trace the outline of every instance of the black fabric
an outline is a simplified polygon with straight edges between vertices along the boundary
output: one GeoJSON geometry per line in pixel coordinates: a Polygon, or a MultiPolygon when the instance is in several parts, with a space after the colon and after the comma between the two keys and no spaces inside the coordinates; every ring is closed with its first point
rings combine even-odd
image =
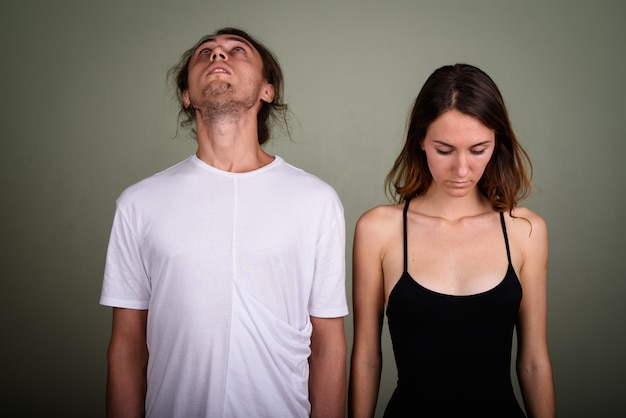
{"type": "Polygon", "coordinates": [[[407,272],[407,227],[406,216],[409,201],[404,208],[404,273],[390,294],[386,312],[392,341],[398,376],[397,386],[386,408],[384,418],[407,417],[525,417],[515,397],[511,381],[511,358],[512,336],[522,295],[521,285],[512,266],[504,216],[500,214],[502,227],[508,258],[508,269],[504,278],[497,286],[485,292],[467,296],[446,295],[429,290],[417,283],[407,272]]]}

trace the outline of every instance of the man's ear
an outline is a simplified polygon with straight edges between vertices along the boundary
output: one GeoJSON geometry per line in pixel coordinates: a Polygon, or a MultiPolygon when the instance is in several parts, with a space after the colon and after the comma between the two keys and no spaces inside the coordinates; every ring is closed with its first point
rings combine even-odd
{"type": "Polygon", "coordinates": [[[273,99],[275,95],[275,91],[273,85],[271,84],[266,84],[261,94],[261,100],[268,103],[272,103],[273,99]]]}
{"type": "Polygon", "coordinates": [[[189,107],[191,104],[188,90],[184,90],[182,93],[182,98],[183,104],[185,108],[189,108],[189,107]]]}

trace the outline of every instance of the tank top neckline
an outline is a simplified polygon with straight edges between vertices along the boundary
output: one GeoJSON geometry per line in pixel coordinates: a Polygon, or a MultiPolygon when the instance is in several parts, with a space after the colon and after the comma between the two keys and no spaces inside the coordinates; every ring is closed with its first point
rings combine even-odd
{"type": "Polygon", "coordinates": [[[511,276],[517,279],[517,275],[512,265],[507,231],[503,212],[499,212],[502,229],[506,248],[508,263],[507,270],[502,280],[500,281],[494,286],[484,291],[466,295],[458,295],[439,292],[428,288],[422,285],[413,278],[408,272],[408,249],[407,216],[410,200],[410,198],[405,201],[403,212],[403,228],[404,260],[403,273],[400,280],[407,279],[419,288],[428,293],[441,297],[463,299],[470,299],[486,295],[495,291],[502,286],[507,280],[511,276]]]}

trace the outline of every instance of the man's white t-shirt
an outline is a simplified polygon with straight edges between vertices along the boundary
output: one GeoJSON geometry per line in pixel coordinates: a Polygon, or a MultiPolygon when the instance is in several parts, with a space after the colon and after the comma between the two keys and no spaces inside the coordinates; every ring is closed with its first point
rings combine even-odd
{"type": "Polygon", "coordinates": [[[348,314],[345,290],[345,225],[342,205],[335,191],[320,179],[288,164],[278,156],[267,166],[248,173],[230,173],[213,168],[193,156],[126,189],[118,199],[108,250],[100,303],[108,306],[148,310],[147,339],[149,354],[146,412],[148,418],[175,417],[308,417],[310,412],[308,396],[308,361],[312,328],[310,317],[340,317],[348,314]]]}

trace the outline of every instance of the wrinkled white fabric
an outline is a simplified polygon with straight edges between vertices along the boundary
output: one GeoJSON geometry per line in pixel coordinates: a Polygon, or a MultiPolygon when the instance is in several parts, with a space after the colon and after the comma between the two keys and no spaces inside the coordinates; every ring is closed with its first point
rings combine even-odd
{"type": "Polygon", "coordinates": [[[108,251],[100,303],[109,306],[148,310],[147,341],[150,350],[146,410],[148,418],[175,417],[307,417],[310,410],[308,398],[308,361],[311,330],[310,316],[339,317],[348,314],[345,291],[345,227],[342,206],[334,190],[318,178],[288,164],[279,157],[261,169],[246,173],[223,172],[205,164],[193,155],[181,163],[131,186],[118,198],[108,251]]]}

